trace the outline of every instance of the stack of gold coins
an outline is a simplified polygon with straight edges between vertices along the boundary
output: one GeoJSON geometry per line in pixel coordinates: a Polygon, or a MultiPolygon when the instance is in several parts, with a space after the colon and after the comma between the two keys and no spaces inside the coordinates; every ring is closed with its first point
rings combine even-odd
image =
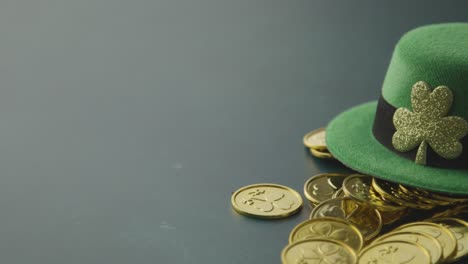
{"type": "Polygon", "coordinates": [[[465,220],[465,222],[468,218],[468,203],[461,203],[463,204],[456,205],[452,207],[448,208],[445,208],[445,210],[438,212],[433,215],[434,218],[446,217],[450,217],[457,216],[465,220]]]}
{"type": "Polygon", "coordinates": [[[393,261],[388,263],[429,263],[433,264],[440,263],[451,263],[459,260],[468,254],[468,223],[463,220],[455,218],[432,218],[424,221],[408,223],[400,226],[388,233],[377,238],[360,252],[359,257],[359,263],[373,263],[372,261],[389,260],[393,261]]]}
{"type": "Polygon", "coordinates": [[[342,223],[333,219],[319,221],[314,222],[307,222],[295,228],[296,233],[292,234],[294,240],[288,246],[284,248],[281,254],[282,264],[329,263],[340,263],[345,264],[352,263],[356,263],[358,256],[356,252],[356,247],[362,247],[362,237],[358,230],[345,222],[342,223]],[[343,240],[351,240],[344,244],[343,240]],[[355,248],[348,245],[352,244],[355,248]]]}
{"type": "Polygon", "coordinates": [[[320,128],[307,133],[303,138],[303,143],[309,150],[312,155],[318,158],[327,159],[334,159],[333,155],[329,152],[327,146],[326,147],[325,137],[326,135],[325,128],[320,128]]]}

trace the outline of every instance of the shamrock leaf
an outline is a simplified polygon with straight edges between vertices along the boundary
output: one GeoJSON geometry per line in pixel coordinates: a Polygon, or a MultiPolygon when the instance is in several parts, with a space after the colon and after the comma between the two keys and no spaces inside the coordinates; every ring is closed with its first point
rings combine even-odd
{"type": "Polygon", "coordinates": [[[285,194],[278,194],[275,196],[276,195],[267,196],[267,200],[270,201],[273,206],[283,210],[289,210],[294,205],[294,201],[287,199],[287,196],[286,198],[285,194]]]}
{"type": "Polygon", "coordinates": [[[270,212],[277,208],[284,210],[288,210],[294,205],[294,201],[287,199],[284,193],[270,193],[265,190],[257,189],[253,191],[248,193],[248,197],[243,197],[243,203],[247,205],[253,206],[257,209],[264,212],[270,212]]]}
{"type": "Polygon", "coordinates": [[[316,225],[312,226],[309,228],[311,232],[320,236],[327,237],[329,236],[333,229],[333,227],[330,223],[326,222],[322,222],[324,223],[319,223],[316,225]]]}
{"type": "Polygon", "coordinates": [[[393,134],[392,143],[395,149],[401,152],[406,152],[418,147],[415,162],[419,164],[425,165],[428,145],[440,156],[446,159],[454,159],[461,155],[464,146],[458,141],[468,133],[468,122],[461,117],[453,116],[446,116],[451,108],[453,101],[453,95],[450,89],[445,86],[439,86],[432,91],[427,83],[420,81],[413,85],[411,94],[412,112],[405,108],[400,108],[395,111],[393,118],[393,122],[397,131],[393,134]]]}
{"type": "Polygon", "coordinates": [[[332,238],[333,239],[343,241],[348,241],[350,235],[348,231],[342,229],[338,229],[331,224],[327,222],[323,222],[325,223],[318,223],[315,225],[309,227],[307,234],[304,238],[310,239],[318,237],[332,238]]]}
{"type": "Polygon", "coordinates": [[[343,251],[343,250],[334,245],[326,244],[324,245],[319,245],[315,248],[301,249],[301,253],[300,257],[296,260],[296,264],[307,264],[309,259],[311,261],[310,263],[333,264],[345,264],[350,262],[347,256],[343,251]]]}

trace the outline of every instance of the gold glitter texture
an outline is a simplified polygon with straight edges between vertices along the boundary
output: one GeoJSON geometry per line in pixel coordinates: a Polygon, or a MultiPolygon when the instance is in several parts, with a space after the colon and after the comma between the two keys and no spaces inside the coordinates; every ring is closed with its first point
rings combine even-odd
{"type": "Polygon", "coordinates": [[[445,86],[439,86],[432,91],[429,85],[422,80],[413,85],[411,94],[412,112],[405,108],[400,108],[395,111],[393,118],[393,122],[397,131],[394,134],[392,140],[393,147],[400,152],[406,152],[418,147],[415,162],[422,165],[426,165],[427,144],[440,156],[446,159],[455,159],[463,152],[463,145],[458,141],[468,133],[468,122],[462,118],[457,116],[446,116],[452,105],[453,99],[453,95],[450,89],[445,86]]]}

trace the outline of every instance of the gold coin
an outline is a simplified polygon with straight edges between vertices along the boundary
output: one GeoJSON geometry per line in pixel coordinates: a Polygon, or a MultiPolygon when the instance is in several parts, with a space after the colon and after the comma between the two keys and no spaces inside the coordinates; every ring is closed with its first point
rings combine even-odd
{"type": "Polygon", "coordinates": [[[299,193],[288,187],[275,184],[263,183],[261,184],[256,184],[243,187],[239,189],[232,195],[231,200],[232,206],[238,213],[249,216],[263,218],[283,218],[298,212],[302,206],[302,199],[299,193]]]}
{"type": "Polygon", "coordinates": [[[330,185],[336,190],[341,189],[343,182],[345,177],[349,176],[351,174],[335,173],[329,173],[330,176],[332,174],[337,175],[341,175],[344,177],[328,177],[327,180],[329,184],[330,185]]]}
{"type": "Polygon", "coordinates": [[[322,218],[316,218],[305,221],[296,226],[291,232],[289,238],[289,243],[294,243],[301,240],[320,238],[330,239],[343,242],[351,247],[358,252],[360,251],[364,243],[363,237],[360,231],[355,226],[344,220],[336,218],[324,217],[322,218]]]}
{"type": "Polygon", "coordinates": [[[369,203],[380,211],[398,211],[403,210],[406,208],[386,201],[377,196],[375,191],[372,187],[372,177],[367,175],[355,174],[346,178],[343,183],[343,190],[346,196],[356,199],[356,200],[369,203]]]}
{"type": "Polygon", "coordinates": [[[333,195],[332,198],[340,198],[345,197],[345,196],[344,192],[342,188],[338,189],[333,195]]]}
{"type": "Polygon", "coordinates": [[[450,230],[454,235],[457,241],[457,250],[455,254],[452,259],[454,261],[458,260],[467,255],[468,255],[468,223],[460,219],[452,218],[437,218],[433,219],[429,219],[425,221],[433,222],[442,225],[450,230]]]}
{"type": "Polygon", "coordinates": [[[399,205],[416,209],[431,209],[435,207],[435,204],[432,204],[425,202],[417,196],[412,196],[408,194],[403,193],[400,189],[399,184],[389,182],[373,178],[372,181],[372,187],[386,200],[399,205]]]}
{"type": "Polygon", "coordinates": [[[369,240],[378,235],[382,228],[383,222],[380,214],[378,210],[369,206],[369,205],[362,202],[359,202],[347,197],[342,198],[335,198],[321,203],[311,212],[310,218],[331,217],[339,218],[343,219],[357,227],[363,235],[365,240],[369,240]]]}
{"type": "Polygon", "coordinates": [[[385,225],[390,224],[402,219],[403,215],[404,217],[408,212],[408,210],[404,209],[406,210],[392,211],[383,211],[379,210],[380,213],[382,217],[383,224],[385,225]]]}
{"type": "Polygon", "coordinates": [[[312,177],[304,183],[304,194],[308,200],[315,203],[319,203],[327,200],[331,198],[336,191],[341,187],[343,181],[347,175],[346,174],[332,173],[326,173],[322,174],[319,174],[312,177]]]}
{"type": "Polygon", "coordinates": [[[399,227],[394,230],[397,231],[406,231],[420,233],[428,235],[434,237],[439,242],[442,247],[442,256],[443,260],[448,260],[452,258],[456,252],[457,242],[455,237],[452,232],[448,229],[440,225],[434,223],[426,222],[415,222],[413,223],[407,224],[399,227]]]}
{"type": "Polygon", "coordinates": [[[373,244],[378,243],[384,241],[407,241],[412,242],[418,244],[427,250],[431,258],[431,264],[437,264],[442,258],[442,248],[440,244],[434,237],[424,234],[420,233],[416,233],[405,231],[395,231],[397,232],[392,232],[385,235],[379,237],[373,241],[373,244]]]}
{"type": "Polygon", "coordinates": [[[326,133],[325,128],[321,128],[317,129],[307,133],[303,138],[303,142],[306,147],[317,150],[322,151],[326,151],[327,149],[326,140],[325,142],[326,133]]]}
{"type": "Polygon", "coordinates": [[[468,202],[468,197],[452,195],[450,194],[446,194],[429,191],[423,189],[412,187],[406,186],[402,186],[402,189],[406,191],[411,192],[422,197],[428,198],[428,199],[437,201],[435,202],[437,203],[441,203],[438,205],[446,205],[454,203],[459,203],[468,202]]]}
{"type": "Polygon", "coordinates": [[[326,151],[321,151],[310,148],[310,153],[314,156],[318,158],[325,159],[334,159],[334,157],[330,152],[326,151]]]}
{"type": "Polygon", "coordinates": [[[315,208],[317,204],[313,203],[309,201],[308,204],[311,210],[313,210],[315,208]]]}
{"type": "Polygon", "coordinates": [[[461,215],[466,214],[468,215],[468,203],[466,204],[464,204],[458,205],[452,208],[450,208],[444,211],[437,213],[431,217],[434,218],[440,218],[457,216],[461,215]]]}
{"type": "Polygon", "coordinates": [[[352,248],[342,242],[333,240],[323,239],[310,239],[299,241],[284,248],[281,254],[282,264],[322,264],[326,263],[355,264],[357,260],[357,254],[352,248]]]}
{"type": "Polygon", "coordinates": [[[432,196],[433,197],[440,200],[445,201],[447,201],[451,203],[461,203],[468,202],[468,197],[464,196],[458,196],[449,194],[445,194],[433,192],[431,192],[432,196]]]}
{"type": "Polygon", "coordinates": [[[395,241],[383,241],[379,243],[373,244],[363,249],[360,254],[358,263],[361,264],[380,263],[397,264],[421,264],[430,263],[431,259],[429,254],[426,249],[419,245],[415,243],[406,241],[395,241]]]}
{"type": "Polygon", "coordinates": [[[440,205],[444,206],[445,205],[449,205],[451,202],[444,200],[437,199],[432,192],[429,192],[425,190],[413,187],[408,186],[400,185],[400,190],[404,193],[408,194],[408,195],[420,197],[422,198],[429,203],[432,203],[436,205],[440,205]]]}

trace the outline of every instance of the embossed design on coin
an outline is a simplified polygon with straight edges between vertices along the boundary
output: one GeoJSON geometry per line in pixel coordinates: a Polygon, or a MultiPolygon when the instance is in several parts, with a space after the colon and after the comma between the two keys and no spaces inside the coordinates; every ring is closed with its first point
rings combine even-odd
{"type": "Polygon", "coordinates": [[[391,246],[387,246],[384,248],[379,250],[379,260],[386,261],[391,260],[388,262],[392,263],[396,263],[403,264],[408,263],[416,258],[416,256],[412,254],[408,255],[402,255],[400,251],[398,246],[394,246],[390,245],[391,246]]]}
{"type": "Polygon", "coordinates": [[[342,264],[355,263],[357,258],[356,253],[350,247],[343,243],[338,241],[323,239],[310,239],[308,240],[303,240],[289,245],[283,250],[281,255],[283,264],[305,264],[303,263],[312,264],[318,263],[325,264],[342,264]]]}
{"type": "Polygon", "coordinates": [[[288,199],[284,193],[272,193],[268,192],[264,189],[257,189],[248,193],[242,197],[243,203],[248,205],[253,206],[259,210],[265,212],[269,212],[274,211],[275,207],[282,210],[288,210],[294,205],[294,201],[288,199]]]}
{"type": "Polygon", "coordinates": [[[322,238],[331,239],[344,242],[345,243],[357,251],[359,251],[362,247],[364,242],[363,237],[359,230],[355,226],[344,220],[336,218],[326,217],[321,218],[317,218],[305,221],[296,226],[291,232],[289,238],[289,242],[292,243],[302,240],[318,238],[322,238]]]}
{"type": "Polygon", "coordinates": [[[231,202],[234,209],[238,212],[245,215],[266,218],[279,218],[287,216],[297,212],[302,207],[302,199],[297,192],[285,186],[273,184],[256,184],[254,185],[246,186],[236,191],[231,198],[231,202]]]}
{"type": "MultiPolygon", "coordinates": [[[[321,262],[326,261],[326,259],[335,254],[339,251],[339,247],[332,245],[318,245],[318,247],[313,249],[301,249],[301,253],[300,262],[304,262],[304,260],[313,260],[321,262]]],[[[345,261],[344,257],[339,261],[345,261]]]]}
{"type": "Polygon", "coordinates": [[[359,260],[358,264],[413,264],[430,263],[430,258],[429,254],[427,250],[417,244],[412,242],[402,241],[384,241],[374,244],[372,244],[364,249],[360,254],[359,260]]]}
{"type": "Polygon", "coordinates": [[[356,194],[365,195],[367,194],[367,190],[369,187],[366,183],[360,182],[358,182],[351,185],[351,188],[356,194]]]}

